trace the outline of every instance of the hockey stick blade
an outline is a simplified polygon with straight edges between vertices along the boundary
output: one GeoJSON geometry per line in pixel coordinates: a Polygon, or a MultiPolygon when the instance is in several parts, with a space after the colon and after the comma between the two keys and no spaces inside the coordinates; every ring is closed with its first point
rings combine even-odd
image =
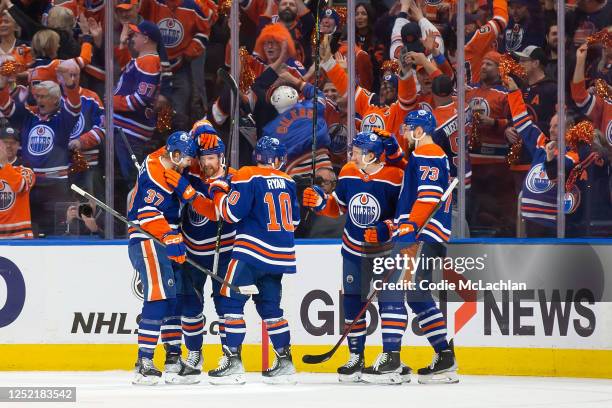
{"type": "MultiPolygon", "coordinates": [[[[116,218],[131,227],[135,229],[140,233],[164,247],[167,246],[162,241],[143,229],[138,225],[134,224],[111,207],[73,183],[70,188],[82,197],[95,202],[97,206],[108,212],[116,218]]],[[[236,292],[246,295],[254,295],[260,293],[255,285],[240,286],[236,286],[226,281],[219,276],[214,274],[209,270],[193,260],[187,257],[185,261],[201,272],[236,292]]]]}
{"type": "Polygon", "coordinates": [[[338,346],[335,347],[326,353],[319,355],[313,355],[307,354],[302,357],[302,359],[303,363],[308,364],[319,364],[328,361],[335,353],[338,347],[338,346]]]}

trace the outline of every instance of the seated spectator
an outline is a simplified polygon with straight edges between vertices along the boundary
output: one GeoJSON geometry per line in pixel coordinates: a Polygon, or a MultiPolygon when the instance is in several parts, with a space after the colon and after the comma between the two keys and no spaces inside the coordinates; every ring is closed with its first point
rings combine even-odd
{"type": "Polygon", "coordinates": [[[38,232],[46,235],[54,233],[55,215],[55,204],[59,202],[67,202],[69,198],[68,171],[70,162],[68,147],[70,135],[78,120],[81,107],[81,102],[76,79],[80,70],[75,61],[63,61],[57,68],[58,78],[66,97],[63,97],[59,85],[52,81],[43,81],[32,85],[32,93],[37,105],[33,108],[28,108],[22,103],[11,98],[7,86],[7,79],[0,75],[0,105],[3,115],[8,118],[11,125],[21,129],[22,156],[24,165],[32,168],[38,180],[31,193],[32,220],[38,232]]]}
{"type": "Polygon", "coordinates": [[[546,45],[545,49],[547,58],[547,62],[546,66],[545,71],[548,77],[555,79],[557,79],[557,57],[558,35],[558,31],[556,23],[551,25],[547,28],[546,41],[546,45]]]}
{"type": "Polygon", "coordinates": [[[103,230],[98,223],[102,221],[103,212],[94,205],[96,204],[87,202],[85,203],[76,203],[69,205],[66,211],[66,217],[59,226],[58,235],[73,236],[93,236],[103,238],[103,230]]]}
{"type": "Polygon", "coordinates": [[[31,169],[21,165],[21,161],[17,156],[20,138],[18,133],[12,128],[4,124],[0,129],[0,239],[29,239],[33,238],[30,209],[30,191],[35,181],[35,176],[31,169]]]}

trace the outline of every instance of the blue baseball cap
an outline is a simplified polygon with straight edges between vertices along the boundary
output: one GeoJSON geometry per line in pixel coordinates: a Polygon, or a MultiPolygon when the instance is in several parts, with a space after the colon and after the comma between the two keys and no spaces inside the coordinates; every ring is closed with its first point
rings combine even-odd
{"type": "Polygon", "coordinates": [[[154,23],[148,20],[144,20],[137,25],[131,24],[129,26],[130,30],[142,34],[146,36],[150,39],[157,44],[162,44],[162,38],[161,33],[158,26],[154,23]]]}

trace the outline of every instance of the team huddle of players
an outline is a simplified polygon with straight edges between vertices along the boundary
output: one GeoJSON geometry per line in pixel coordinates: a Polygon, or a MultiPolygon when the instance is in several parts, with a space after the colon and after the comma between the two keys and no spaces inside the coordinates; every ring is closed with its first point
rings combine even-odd
{"type": "MultiPolygon", "coordinates": [[[[203,312],[205,274],[185,261],[187,257],[223,279],[213,280],[213,302],[219,318],[219,332],[223,355],[217,367],[207,373],[212,384],[243,384],[245,380],[240,350],[246,334],[244,306],[249,297],[233,289],[254,284],[259,292],[252,298],[273,345],[276,357],[271,367],[262,372],[264,381],[270,383],[294,383],[295,368],[291,356],[289,326],[280,307],[283,275],[297,272],[293,233],[301,220],[295,181],[282,170],[287,158],[287,148],[276,138],[265,136],[259,139],[253,154],[254,164],[236,170],[225,166],[224,145],[210,122],[201,119],[189,131],[170,134],[166,146],[147,156],[140,169],[136,186],[128,210],[128,219],[139,228],[130,228],[129,256],[143,283],[145,295],[138,332],[138,356],[133,384],[156,384],[163,374],[153,364],[154,351],[160,337],[166,352],[165,383],[189,384],[200,382],[204,325],[203,312]],[[186,358],[181,357],[182,339],[188,352],[186,358]],[[157,238],[160,243],[153,240],[140,229],[157,238]]],[[[400,361],[401,340],[408,323],[406,303],[416,315],[422,331],[436,353],[430,366],[418,370],[419,382],[458,382],[457,367],[452,342],[447,341],[445,319],[428,291],[382,291],[377,294],[382,325],[383,351],[371,366],[365,367],[366,320],[361,312],[372,276],[372,260],[396,251],[409,256],[445,256],[445,245],[451,233],[451,199],[439,205],[450,180],[448,157],[431,138],[437,124],[432,114],[421,109],[407,114],[399,131],[405,140],[409,140],[411,152],[407,157],[393,135],[378,129],[357,134],[352,141],[351,159],[341,170],[335,191],[328,195],[315,184],[304,191],[301,204],[321,215],[335,217],[347,213],[342,243],[344,310],[346,325],[353,325],[348,335],[349,359],[338,371],[340,381],[399,384],[410,381],[411,369],[400,361]]],[[[384,279],[430,280],[432,270],[422,269],[393,271],[384,279]]]]}

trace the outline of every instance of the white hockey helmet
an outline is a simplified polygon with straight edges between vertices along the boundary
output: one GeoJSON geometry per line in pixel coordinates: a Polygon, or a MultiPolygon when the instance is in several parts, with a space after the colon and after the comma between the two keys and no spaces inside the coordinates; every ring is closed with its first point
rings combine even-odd
{"type": "Polygon", "coordinates": [[[275,89],[272,93],[270,98],[270,102],[276,109],[279,113],[283,113],[293,107],[298,101],[298,92],[294,88],[285,85],[281,85],[275,89]]]}

